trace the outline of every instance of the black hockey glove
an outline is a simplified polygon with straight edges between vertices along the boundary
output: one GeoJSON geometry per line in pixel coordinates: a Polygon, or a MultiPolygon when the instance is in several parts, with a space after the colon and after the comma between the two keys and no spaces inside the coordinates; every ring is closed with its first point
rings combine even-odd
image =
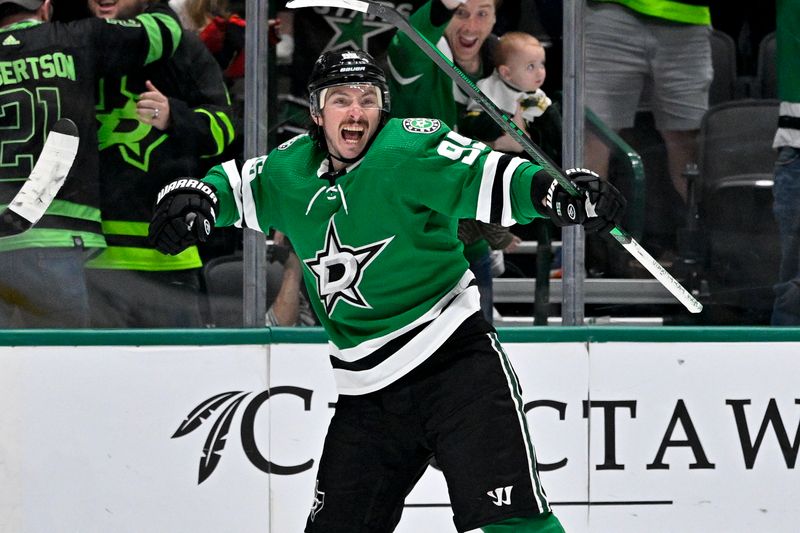
{"type": "Polygon", "coordinates": [[[218,204],[215,187],[192,178],[181,178],[165,186],[158,194],[154,209],[154,213],[149,228],[149,243],[164,254],[176,255],[197,242],[205,242],[210,234],[215,221],[218,204]]]}
{"type": "Polygon", "coordinates": [[[541,170],[535,177],[532,195],[536,208],[542,210],[558,226],[581,224],[588,233],[606,232],[619,225],[624,214],[626,200],[616,188],[591,170],[577,168],[565,170],[565,174],[582,195],[572,196],[554,179],[541,170]]]}

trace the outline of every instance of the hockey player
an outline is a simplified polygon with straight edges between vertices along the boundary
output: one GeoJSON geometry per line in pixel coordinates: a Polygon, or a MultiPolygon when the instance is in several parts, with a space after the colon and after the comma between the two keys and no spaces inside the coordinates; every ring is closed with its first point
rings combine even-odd
{"type": "Polygon", "coordinates": [[[108,75],[120,75],[170,55],[180,42],[180,27],[175,17],[159,11],[124,22],[95,19],[64,23],[50,23],[51,0],[0,0],[0,116],[0,128],[3,132],[0,154],[0,204],[7,204],[30,173],[48,131],[59,118],[69,118],[77,124],[81,139],[76,159],[62,189],[36,226],[22,234],[0,240],[0,328],[19,324],[11,319],[19,315],[23,327],[88,327],[89,310],[83,264],[90,252],[106,247],[100,224],[97,147],[94,99],[98,78],[108,75]]]}
{"type": "Polygon", "coordinates": [[[458,532],[480,528],[488,532],[563,532],[542,488],[515,373],[493,330],[480,313],[478,294],[456,233],[459,217],[508,224],[549,216],[558,224],[583,224],[589,230],[607,230],[621,218],[625,203],[617,190],[588,171],[572,172],[582,196],[574,199],[538,165],[496,151],[452,131],[437,119],[385,119],[391,102],[384,73],[366,52],[324,52],[315,65],[308,88],[314,129],[239,167],[232,161],[213,168],[202,181],[181,178],[164,188],[158,197],[149,236],[160,250],[173,254],[209,234],[212,226],[241,225],[265,231],[274,226],[289,236],[304,267],[304,277],[316,311],[330,338],[331,359],[339,397],[320,461],[313,506],[306,525],[306,532],[391,532],[398,523],[406,496],[434,456],[445,475],[458,532]]]}

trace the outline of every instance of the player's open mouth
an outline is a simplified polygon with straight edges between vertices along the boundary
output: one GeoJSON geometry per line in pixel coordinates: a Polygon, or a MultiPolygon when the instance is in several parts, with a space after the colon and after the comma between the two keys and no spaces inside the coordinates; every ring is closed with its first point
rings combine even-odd
{"type": "Polygon", "coordinates": [[[362,125],[349,125],[343,127],[341,133],[343,140],[347,143],[357,144],[361,139],[364,135],[365,131],[365,127],[362,125]]]}

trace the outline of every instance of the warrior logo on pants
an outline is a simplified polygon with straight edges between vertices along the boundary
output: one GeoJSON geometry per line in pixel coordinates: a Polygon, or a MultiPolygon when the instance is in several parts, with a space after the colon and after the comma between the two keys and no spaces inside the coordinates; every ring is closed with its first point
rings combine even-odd
{"type": "Polygon", "coordinates": [[[310,520],[313,522],[315,519],[316,515],[324,506],[324,501],[325,493],[318,489],[319,482],[316,479],[315,488],[315,493],[313,502],[312,507],[310,513],[310,520]]]}

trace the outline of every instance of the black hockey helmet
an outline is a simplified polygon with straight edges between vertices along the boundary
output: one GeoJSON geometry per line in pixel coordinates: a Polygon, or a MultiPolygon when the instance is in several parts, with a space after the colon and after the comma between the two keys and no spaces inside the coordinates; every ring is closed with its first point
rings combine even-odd
{"type": "Polygon", "coordinates": [[[323,90],[333,86],[349,84],[367,84],[376,86],[379,90],[381,112],[385,115],[390,111],[390,98],[385,73],[370,54],[361,50],[338,50],[323,53],[314,64],[308,83],[308,90],[312,115],[319,116],[324,105],[323,90]]]}

